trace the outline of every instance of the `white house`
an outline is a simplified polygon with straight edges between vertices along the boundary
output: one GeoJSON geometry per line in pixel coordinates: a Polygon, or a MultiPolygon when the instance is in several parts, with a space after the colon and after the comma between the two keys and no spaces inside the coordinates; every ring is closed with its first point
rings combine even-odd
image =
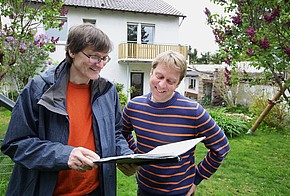
{"type": "MultiPolygon", "coordinates": [[[[50,55],[54,60],[59,62],[63,60],[65,56],[65,43],[69,27],[86,22],[92,23],[104,31],[110,38],[114,44],[114,48],[110,55],[112,59],[101,72],[101,76],[105,77],[112,81],[124,84],[124,91],[127,91],[132,85],[136,89],[133,94],[128,94],[129,98],[149,92],[149,76],[152,60],[161,52],[167,50],[174,50],[179,52],[187,57],[187,53],[188,47],[184,44],[179,43],[179,27],[183,20],[186,16],[167,3],[161,0],[88,0],[84,1],[74,0],[63,0],[66,9],[68,9],[68,14],[60,19],[66,22],[62,31],[54,30],[49,30],[43,33],[56,37],[60,37],[60,41],[57,44],[57,50],[50,55]],[[145,32],[148,37],[142,36],[145,32]]],[[[179,91],[183,94],[185,84],[181,84],[179,91]]]]}

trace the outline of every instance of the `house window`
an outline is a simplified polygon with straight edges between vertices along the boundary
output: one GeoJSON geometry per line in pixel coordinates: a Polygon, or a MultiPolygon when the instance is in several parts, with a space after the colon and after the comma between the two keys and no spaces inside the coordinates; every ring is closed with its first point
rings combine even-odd
{"type": "Polygon", "coordinates": [[[196,89],[196,79],[190,79],[189,85],[189,89],[197,90],[196,89]]]}
{"type": "Polygon", "coordinates": [[[50,37],[54,37],[54,39],[58,38],[59,36],[59,41],[61,41],[65,42],[67,39],[68,26],[67,25],[67,19],[65,18],[59,18],[63,23],[62,30],[56,29],[58,28],[51,28],[47,30],[46,31],[46,35],[48,35],[50,37]]]}
{"type": "Polygon", "coordinates": [[[83,23],[89,23],[95,25],[96,24],[96,20],[94,19],[83,19],[83,23]]]}
{"type": "Polygon", "coordinates": [[[137,43],[137,31],[138,25],[130,24],[129,24],[127,26],[127,39],[128,43],[137,43]]]}
{"type": "Polygon", "coordinates": [[[137,24],[129,23],[127,26],[127,42],[130,43],[137,43],[148,44],[152,44],[154,41],[154,32],[155,26],[151,24],[143,24],[139,23],[137,24]]]}
{"type": "Polygon", "coordinates": [[[144,44],[153,44],[154,27],[153,25],[143,24],[141,26],[141,43],[144,44]]]}

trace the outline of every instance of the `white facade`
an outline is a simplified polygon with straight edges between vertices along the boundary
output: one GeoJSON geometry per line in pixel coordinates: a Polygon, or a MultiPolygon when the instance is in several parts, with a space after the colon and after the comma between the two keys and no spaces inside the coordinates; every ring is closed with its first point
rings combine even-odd
{"type": "MultiPolygon", "coordinates": [[[[120,43],[127,43],[127,23],[154,25],[153,40],[153,44],[170,44],[176,45],[181,44],[178,42],[179,26],[179,17],[175,16],[170,16],[150,14],[116,11],[77,7],[68,7],[68,14],[66,15],[67,25],[66,32],[72,26],[84,23],[85,20],[95,21],[95,25],[107,34],[112,41],[114,46],[113,50],[109,55],[112,59],[103,69],[101,72],[101,76],[118,83],[125,84],[124,92],[130,88],[130,74],[133,72],[143,73],[144,77],[143,85],[143,94],[150,92],[149,85],[149,72],[150,74],[151,63],[144,63],[140,62],[136,63],[128,62],[118,63],[118,47],[120,43]]],[[[65,57],[65,41],[59,41],[55,52],[50,55],[54,61],[61,62],[65,57]]],[[[184,85],[181,83],[179,90],[183,94],[184,85]]]]}

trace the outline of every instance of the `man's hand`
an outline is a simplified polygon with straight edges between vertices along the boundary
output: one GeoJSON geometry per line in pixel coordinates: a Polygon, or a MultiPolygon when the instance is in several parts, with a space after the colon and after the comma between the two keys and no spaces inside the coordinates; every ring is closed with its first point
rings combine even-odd
{"type": "Polygon", "coordinates": [[[78,147],[73,149],[69,157],[68,164],[69,168],[82,172],[84,172],[93,168],[97,168],[98,166],[98,165],[93,163],[93,160],[97,160],[100,159],[99,155],[98,155],[94,152],[88,149],[82,147],[78,147]]]}
{"type": "Polygon", "coordinates": [[[130,176],[134,174],[139,170],[140,166],[139,166],[135,164],[128,164],[122,163],[124,164],[117,164],[118,169],[122,171],[126,176],[130,176]]]}
{"type": "Polygon", "coordinates": [[[190,189],[186,195],[187,196],[193,196],[195,193],[197,186],[194,184],[193,183],[190,189]]]}

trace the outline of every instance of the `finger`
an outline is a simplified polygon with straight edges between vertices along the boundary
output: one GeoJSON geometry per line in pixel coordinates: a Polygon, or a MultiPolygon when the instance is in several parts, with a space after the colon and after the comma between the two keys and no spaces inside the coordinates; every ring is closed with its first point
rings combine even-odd
{"type": "Polygon", "coordinates": [[[87,157],[92,160],[96,160],[100,159],[99,155],[94,152],[94,151],[81,147],[79,147],[81,151],[81,152],[83,155],[83,156],[87,157]]]}

